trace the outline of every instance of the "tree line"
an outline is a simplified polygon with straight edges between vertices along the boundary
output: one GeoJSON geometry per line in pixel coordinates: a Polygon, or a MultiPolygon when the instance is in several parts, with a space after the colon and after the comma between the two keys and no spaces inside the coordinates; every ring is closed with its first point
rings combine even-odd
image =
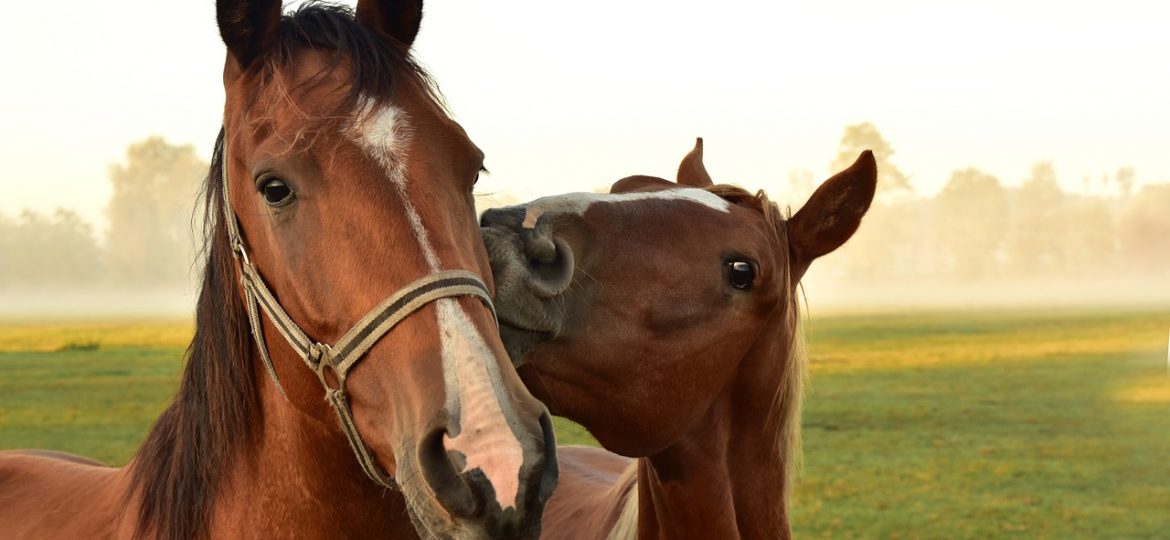
{"type": "Polygon", "coordinates": [[[48,215],[26,209],[14,218],[0,214],[0,289],[122,287],[138,289],[190,288],[195,245],[191,235],[199,228],[193,221],[196,194],[208,169],[208,164],[200,159],[192,145],[172,145],[160,137],[151,137],[129,146],[124,163],[111,166],[109,172],[113,193],[106,209],[109,225],[104,242],[99,242],[93,227],[71,210],[59,209],[48,215]]]}
{"type": "MultiPolygon", "coordinates": [[[[846,245],[840,258],[826,262],[840,277],[866,279],[895,278],[904,279],[943,278],[969,282],[1002,279],[1024,280],[1081,279],[1170,278],[1170,183],[1152,183],[1135,190],[1136,171],[1126,166],[1098,178],[1084,177],[1079,194],[1062,190],[1053,162],[1037,162],[1016,187],[1008,187],[997,177],[976,167],[953,171],[940,193],[930,198],[916,194],[911,180],[892,162],[893,148],[871,123],[848,126],[831,169],[842,170],[865,148],[873,149],[879,165],[879,194],[857,235],[846,245]]],[[[809,190],[809,174],[796,174],[789,180],[795,190],[809,190]]]]}
{"type": "MultiPolygon", "coordinates": [[[[830,170],[844,170],[863,149],[873,149],[879,165],[879,193],[861,229],[839,255],[828,259],[817,270],[845,279],[904,279],[941,278],[972,282],[1001,279],[1170,278],[1170,183],[1150,184],[1135,190],[1136,172],[1125,166],[1098,179],[1085,178],[1080,194],[1063,190],[1052,162],[1038,162],[1017,187],[1008,187],[997,177],[974,167],[954,171],[939,194],[928,198],[915,192],[913,179],[895,166],[893,147],[871,123],[847,126],[830,170]]],[[[137,289],[190,289],[196,256],[195,195],[209,168],[191,145],[173,145],[158,136],[129,145],[124,163],[111,166],[108,176],[114,191],[106,209],[110,226],[100,243],[93,227],[67,208],[48,215],[27,210],[15,216],[0,215],[0,289],[120,287],[137,289]]],[[[801,201],[814,189],[814,174],[804,171],[790,174],[788,198],[801,201]]]]}

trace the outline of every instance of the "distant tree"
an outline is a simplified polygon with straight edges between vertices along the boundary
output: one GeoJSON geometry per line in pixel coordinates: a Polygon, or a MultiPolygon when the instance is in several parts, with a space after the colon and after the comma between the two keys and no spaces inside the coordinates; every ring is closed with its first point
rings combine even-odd
{"type": "Polygon", "coordinates": [[[847,126],[840,142],[838,152],[830,165],[830,171],[834,173],[843,170],[853,163],[861,152],[868,149],[873,151],[878,167],[879,180],[878,185],[878,193],[893,193],[901,191],[909,192],[911,188],[908,177],[892,164],[890,159],[895,152],[891,146],[872,123],[865,122],[858,124],[847,126]]]}
{"type": "Polygon", "coordinates": [[[110,222],[107,249],[108,268],[113,282],[151,287],[183,286],[189,283],[189,273],[194,255],[194,243],[191,236],[194,195],[209,166],[199,159],[192,145],[175,146],[156,136],[132,145],[127,149],[126,163],[110,166],[110,179],[113,185],[113,195],[107,210],[110,222]]]}
{"type": "Polygon", "coordinates": [[[1034,165],[1030,176],[1015,193],[1012,211],[1013,216],[1007,251],[1009,263],[1016,273],[1044,278],[1064,269],[1063,252],[1065,230],[1062,223],[1062,206],[1065,196],[1058,184],[1055,170],[1051,162],[1042,162],[1034,165]]]}
{"type": "Polygon", "coordinates": [[[14,274],[16,266],[17,248],[18,247],[17,224],[5,215],[0,214],[0,289],[1,289],[14,283],[14,274]]]}
{"type": "Polygon", "coordinates": [[[873,204],[865,215],[862,225],[837,254],[817,263],[829,273],[859,280],[898,279],[919,277],[931,268],[930,257],[934,251],[930,242],[931,236],[924,231],[931,231],[933,217],[930,212],[929,200],[915,197],[904,197],[873,204]]]}
{"type": "Polygon", "coordinates": [[[1119,195],[1123,198],[1127,198],[1132,194],[1132,190],[1136,179],[1136,173],[1133,167],[1127,166],[1121,168],[1115,173],[1114,180],[1118,187],[1119,195]]]}
{"type": "Polygon", "coordinates": [[[1021,186],[1021,194],[1025,194],[1029,199],[1038,203],[1057,202],[1063,197],[1063,193],[1059,186],[1058,178],[1052,161],[1034,163],[1030,175],[1021,186]]]}
{"type": "Polygon", "coordinates": [[[936,228],[940,251],[944,256],[944,263],[953,275],[963,279],[974,279],[982,277],[994,270],[1001,245],[1008,227],[1008,207],[1004,189],[995,177],[973,168],[954,172],[946,185],[936,198],[936,228]]]}
{"type": "Polygon", "coordinates": [[[1147,185],[1129,200],[1121,215],[1119,227],[1119,240],[1122,261],[1131,272],[1155,276],[1170,279],[1170,183],[1147,185]]]}
{"type": "Polygon", "coordinates": [[[1064,203],[1058,220],[1063,229],[1064,246],[1062,250],[1063,254],[1064,272],[1072,276],[1085,277],[1099,277],[1112,275],[1116,269],[1117,253],[1117,231],[1109,205],[1100,197],[1068,198],[1064,203]]]}
{"type": "Polygon", "coordinates": [[[860,153],[867,149],[873,151],[878,167],[877,196],[865,218],[864,224],[845,247],[835,262],[823,264],[827,266],[840,265],[842,274],[859,279],[905,276],[914,272],[919,236],[916,231],[916,221],[909,217],[916,206],[915,201],[908,199],[912,194],[908,178],[889,161],[895,150],[872,123],[866,122],[845,127],[837,153],[830,165],[830,172],[835,173],[845,169],[854,163],[860,153]]]}
{"type": "Polygon", "coordinates": [[[50,217],[28,210],[22,212],[18,221],[0,220],[0,245],[3,249],[4,261],[0,267],[0,287],[32,287],[51,286],[68,287],[89,286],[102,278],[101,257],[91,227],[72,211],[59,209],[50,217]]]}

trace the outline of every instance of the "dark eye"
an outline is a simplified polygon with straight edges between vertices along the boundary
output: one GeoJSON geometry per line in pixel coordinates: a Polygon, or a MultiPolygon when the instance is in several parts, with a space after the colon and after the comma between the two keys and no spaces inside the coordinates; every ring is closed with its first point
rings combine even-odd
{"type": "Polygon", "coordinates": [[[740,290],[751,290],[755,280],[756,274],[756,269],[755,264],[750,261],[744,260],[731,260],[726,263],[728,271],[728,280],[733,287],[740,290]]]}
{"type": "Polygon", "coordinates": [[[486,167],[481,165],[481,166],[476,173],[472,183],[473,189],[480,179],[480,175],[485,173],[490,175],[490,173],[486,167]]]}
{"type": "Polygon", "coordinates": [[[293,197],[293,191],[289,185],[279,178],[269,178],[260,184],[259,190],[268,204],[275,207],[283,206],[291,201],[293,197]]]}

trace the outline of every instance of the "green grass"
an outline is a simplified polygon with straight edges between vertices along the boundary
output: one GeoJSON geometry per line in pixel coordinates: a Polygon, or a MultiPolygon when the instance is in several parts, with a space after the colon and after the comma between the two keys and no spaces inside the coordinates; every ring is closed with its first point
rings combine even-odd
{"type": "MultiPolygon", "coordinates": [[[[147,433],[151,424],[172,398],[177,387],[184,350],[193,329],[188,321],[146,322],[78,322],[47,323],[0,323],[0,420],[0,449],[33,448],[60,450],[95,458],[106,463],[121,465],[128,461],[147,433]]],[[[560,418],[553,418],[559,441],[565,444],[597,444],[582,427],[560,418]]]]}
{"type": "Polygon", "coordinates": [[[856,538],[1166,538],[1170,533],[1170,379],[1167,375],[1166,344],[1170,313],[1079,312],[1067,313],[1024,312],[841,317],[812,321],[809,335],[813,379],[805,411],[805,471],[794,496],[792,520],[797,537],[856,538]]]}
{"type": "MultiPolygon", "coordinates": [[[[813,319],[808,325],[812,380],[805,410],[805,467],[792,504],[792,521],[797,538],[1170,538],[1170,381],[1165,360],[1170,311],[1094,311],[1067,312],[1025,311],[834,316],[813,319]]],[[[55,325],[0,324],[0,448],[39,447],[80,453],[112,463],[125,463],[174,391],[190,324],[180,321],[161,324],[72,323],[55,325]]],[[[592,441],[578,426],[557,420],[559,441],[586,445],[592,441]]]]}
{"type": "Polygon", "coordinates": [[[128,460],[174,392],[177,384],[182,348],[134,347],[82,351],[72,350],[57,352],[0,352],[0,369],[5,374],[0,380],[0,448],[41,448],[62,450],[95,458],[107,463],[121,464],[128,460]]]}

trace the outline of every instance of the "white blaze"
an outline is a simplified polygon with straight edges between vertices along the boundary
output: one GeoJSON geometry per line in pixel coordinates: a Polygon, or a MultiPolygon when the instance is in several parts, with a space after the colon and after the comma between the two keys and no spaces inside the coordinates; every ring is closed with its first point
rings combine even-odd
{"type": "Polygon", "coordinates": [[[705,190],[694,188],[677,188],[658,191],[609,194],[589,193],[574,193],[541,198],[524,205],[527,210],[523,227],[528,228],[534,227],[538,218],[547,211],[554,210],[561,212],[583,215],[593,204],[634,202],[651,200],[674,201],[685,201],[700,204],[724,213],[729,212],[730,203],[718,196],[705,190]]]}
{"type": "Polygon", "coordinates": [[[519,487],[520,470],[523,463],[523,451],[505,416],[500,399],[502,385],[496,362],[486,361],[494,356],[477,329],[457,301],[449,298],[437,301],[442,338],[442,353],[449,411],[458,411],[460,431],[455,437],[444,436],[445,449],[462,453],[466,457],[465,472],[479,468],[493,486],[498,504],[502,509],[515,506],[519,487]]]}
{"type": "Polygon", "coordinates": [[[406,191],[405,156],[411,129],[403,111],[392,105],[387,105],[377,109],[374,100],[367,98],[361,101],[357,115],[356,139],[366,153],[379,163],[389,176],[405,208],[405,213],[413,231],[418,239],[425,259],[432,272],[440,271],[440,263],[430,242],[428,233],[406,191]]]}
{"type": "MultiPolygon", "coordinates": [[[[447,411],[458,420],[459,432],[455,437],[444,436],[444,445],[447,450],[462,453],[466,459],[464,472],[479,468],[492,485],[500,508],[516,507],[524,452],[507,419],[507,403],[500,398],[505,394],[494,354],[461,305],[454,299],[436,300],[440,333],[447,411]]],[[[378,162],[389,176],[405,208],[405,213],[431,272],[439,272],[442,267],[419,215],[408,195],[405,171],[405,155],[410,136],[410,128],[405,112],[391,105],[376,108],[373,100],[364,99],[359,107],[355,138],[365,152],[378,162]]]]}

